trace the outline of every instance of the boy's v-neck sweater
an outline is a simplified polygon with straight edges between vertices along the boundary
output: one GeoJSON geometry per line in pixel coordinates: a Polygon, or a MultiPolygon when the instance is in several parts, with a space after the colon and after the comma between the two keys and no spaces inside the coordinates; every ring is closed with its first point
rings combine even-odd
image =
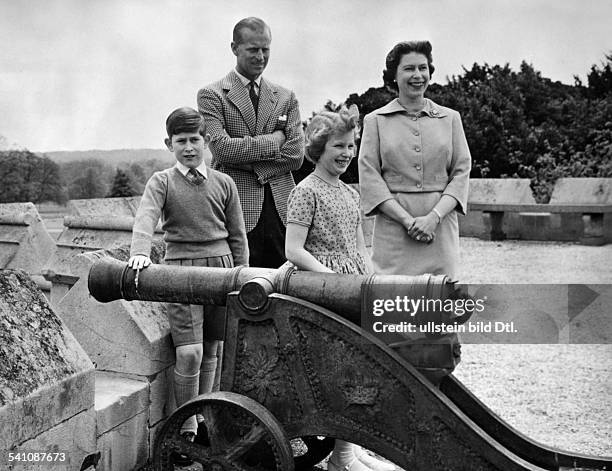
{"type": "Polygon", "coordinates": [[[152,235],[160,217],[166,246],[165,260],[178,259],[193,259],[232,254],[235,265],[248,264],[248,249],[244,222],[236,186],[231,177],[213,169],[207,168],[207,176],[201,184],[197,185],[184,176],[175,166],[153,174],[147,183],[134,222],[131,250],[130,255],[150,255],[152,235]]]}

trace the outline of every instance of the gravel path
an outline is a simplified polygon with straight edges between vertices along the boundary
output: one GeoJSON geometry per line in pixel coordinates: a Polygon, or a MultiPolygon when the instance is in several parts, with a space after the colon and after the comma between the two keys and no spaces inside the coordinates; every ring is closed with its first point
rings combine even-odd
{"type": "MultiPolygon", "coordinates": [[[[582,345],[554,344],[550,345],[462,345],[462,361],[455,373],[481,400],[513,426],[537,441],[570,451],[612,457],[612,345],[582,345]]],[[[462,237],[461,282],[470,283],[573,283],[612,284],[612,245],[590,247],[567,243],[516,241],[492,242],[462,237]]]]}
{"type": "Polygon", "coordinates": [[[612,370],[612,350],[609,345],[462,345],[462,361],[454,374],[481,400],[517,430],[537,441],[563,450],[601,456],[612,456],[612,383],[610,374],[612,370]]]}
{"type": "Polygon", "coordinates": [[[584,246],[570,243],[527,241],[508,241],[498,242],[484,241],[473,238],[461,238],[461,256],[459,280],[464,283],[574,283],[607,284],[612,283],[612,244],[599,247],[584,246]]]}

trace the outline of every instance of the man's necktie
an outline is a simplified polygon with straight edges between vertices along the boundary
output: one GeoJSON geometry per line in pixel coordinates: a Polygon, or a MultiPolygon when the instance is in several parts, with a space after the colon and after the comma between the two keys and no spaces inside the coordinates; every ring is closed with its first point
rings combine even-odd
{"type": "Polygon", "coordinates": [[[256,91],[256,83],[252,80],[249,84],[249,94],[256,116],[257,114],[259,97],[256,91]]]}
{"type": "Polygon", "coordinates": [[[191,182],[197,185],[199,185],[204,181],[204,177],[194,168],[190,168],[187,174],[191,182]]]}

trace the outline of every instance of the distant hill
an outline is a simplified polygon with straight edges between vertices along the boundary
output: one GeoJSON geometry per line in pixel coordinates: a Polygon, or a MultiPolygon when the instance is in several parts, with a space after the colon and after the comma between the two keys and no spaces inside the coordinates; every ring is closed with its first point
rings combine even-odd
{"type": "Polygon", "coordinates": [[[119,149],[117,150],[99,150],[77,151],[59,151],[39,153],[39,155],[44,155],[59,164],[81,160],[93,159],[97,159],[112,165],[116,165],[122,163],[129,163],[142,161],[146,161],[150,159],[157,159],[171,163],[175,160],[173,154],[166,149],[119,149]]]}

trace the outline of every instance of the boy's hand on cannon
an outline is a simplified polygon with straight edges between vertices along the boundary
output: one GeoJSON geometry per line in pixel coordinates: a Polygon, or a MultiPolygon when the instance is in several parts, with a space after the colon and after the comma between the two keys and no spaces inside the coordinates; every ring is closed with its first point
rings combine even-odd
{"type": "Polygon", "coordinates": [[[128,266],[133,269],[135,270],[139,270],[143,269],[147,267],[151,264],[151,259],[147,256],[139,255],[135,255],[137,256],[132,256],[128,261],[128,266]]]}

